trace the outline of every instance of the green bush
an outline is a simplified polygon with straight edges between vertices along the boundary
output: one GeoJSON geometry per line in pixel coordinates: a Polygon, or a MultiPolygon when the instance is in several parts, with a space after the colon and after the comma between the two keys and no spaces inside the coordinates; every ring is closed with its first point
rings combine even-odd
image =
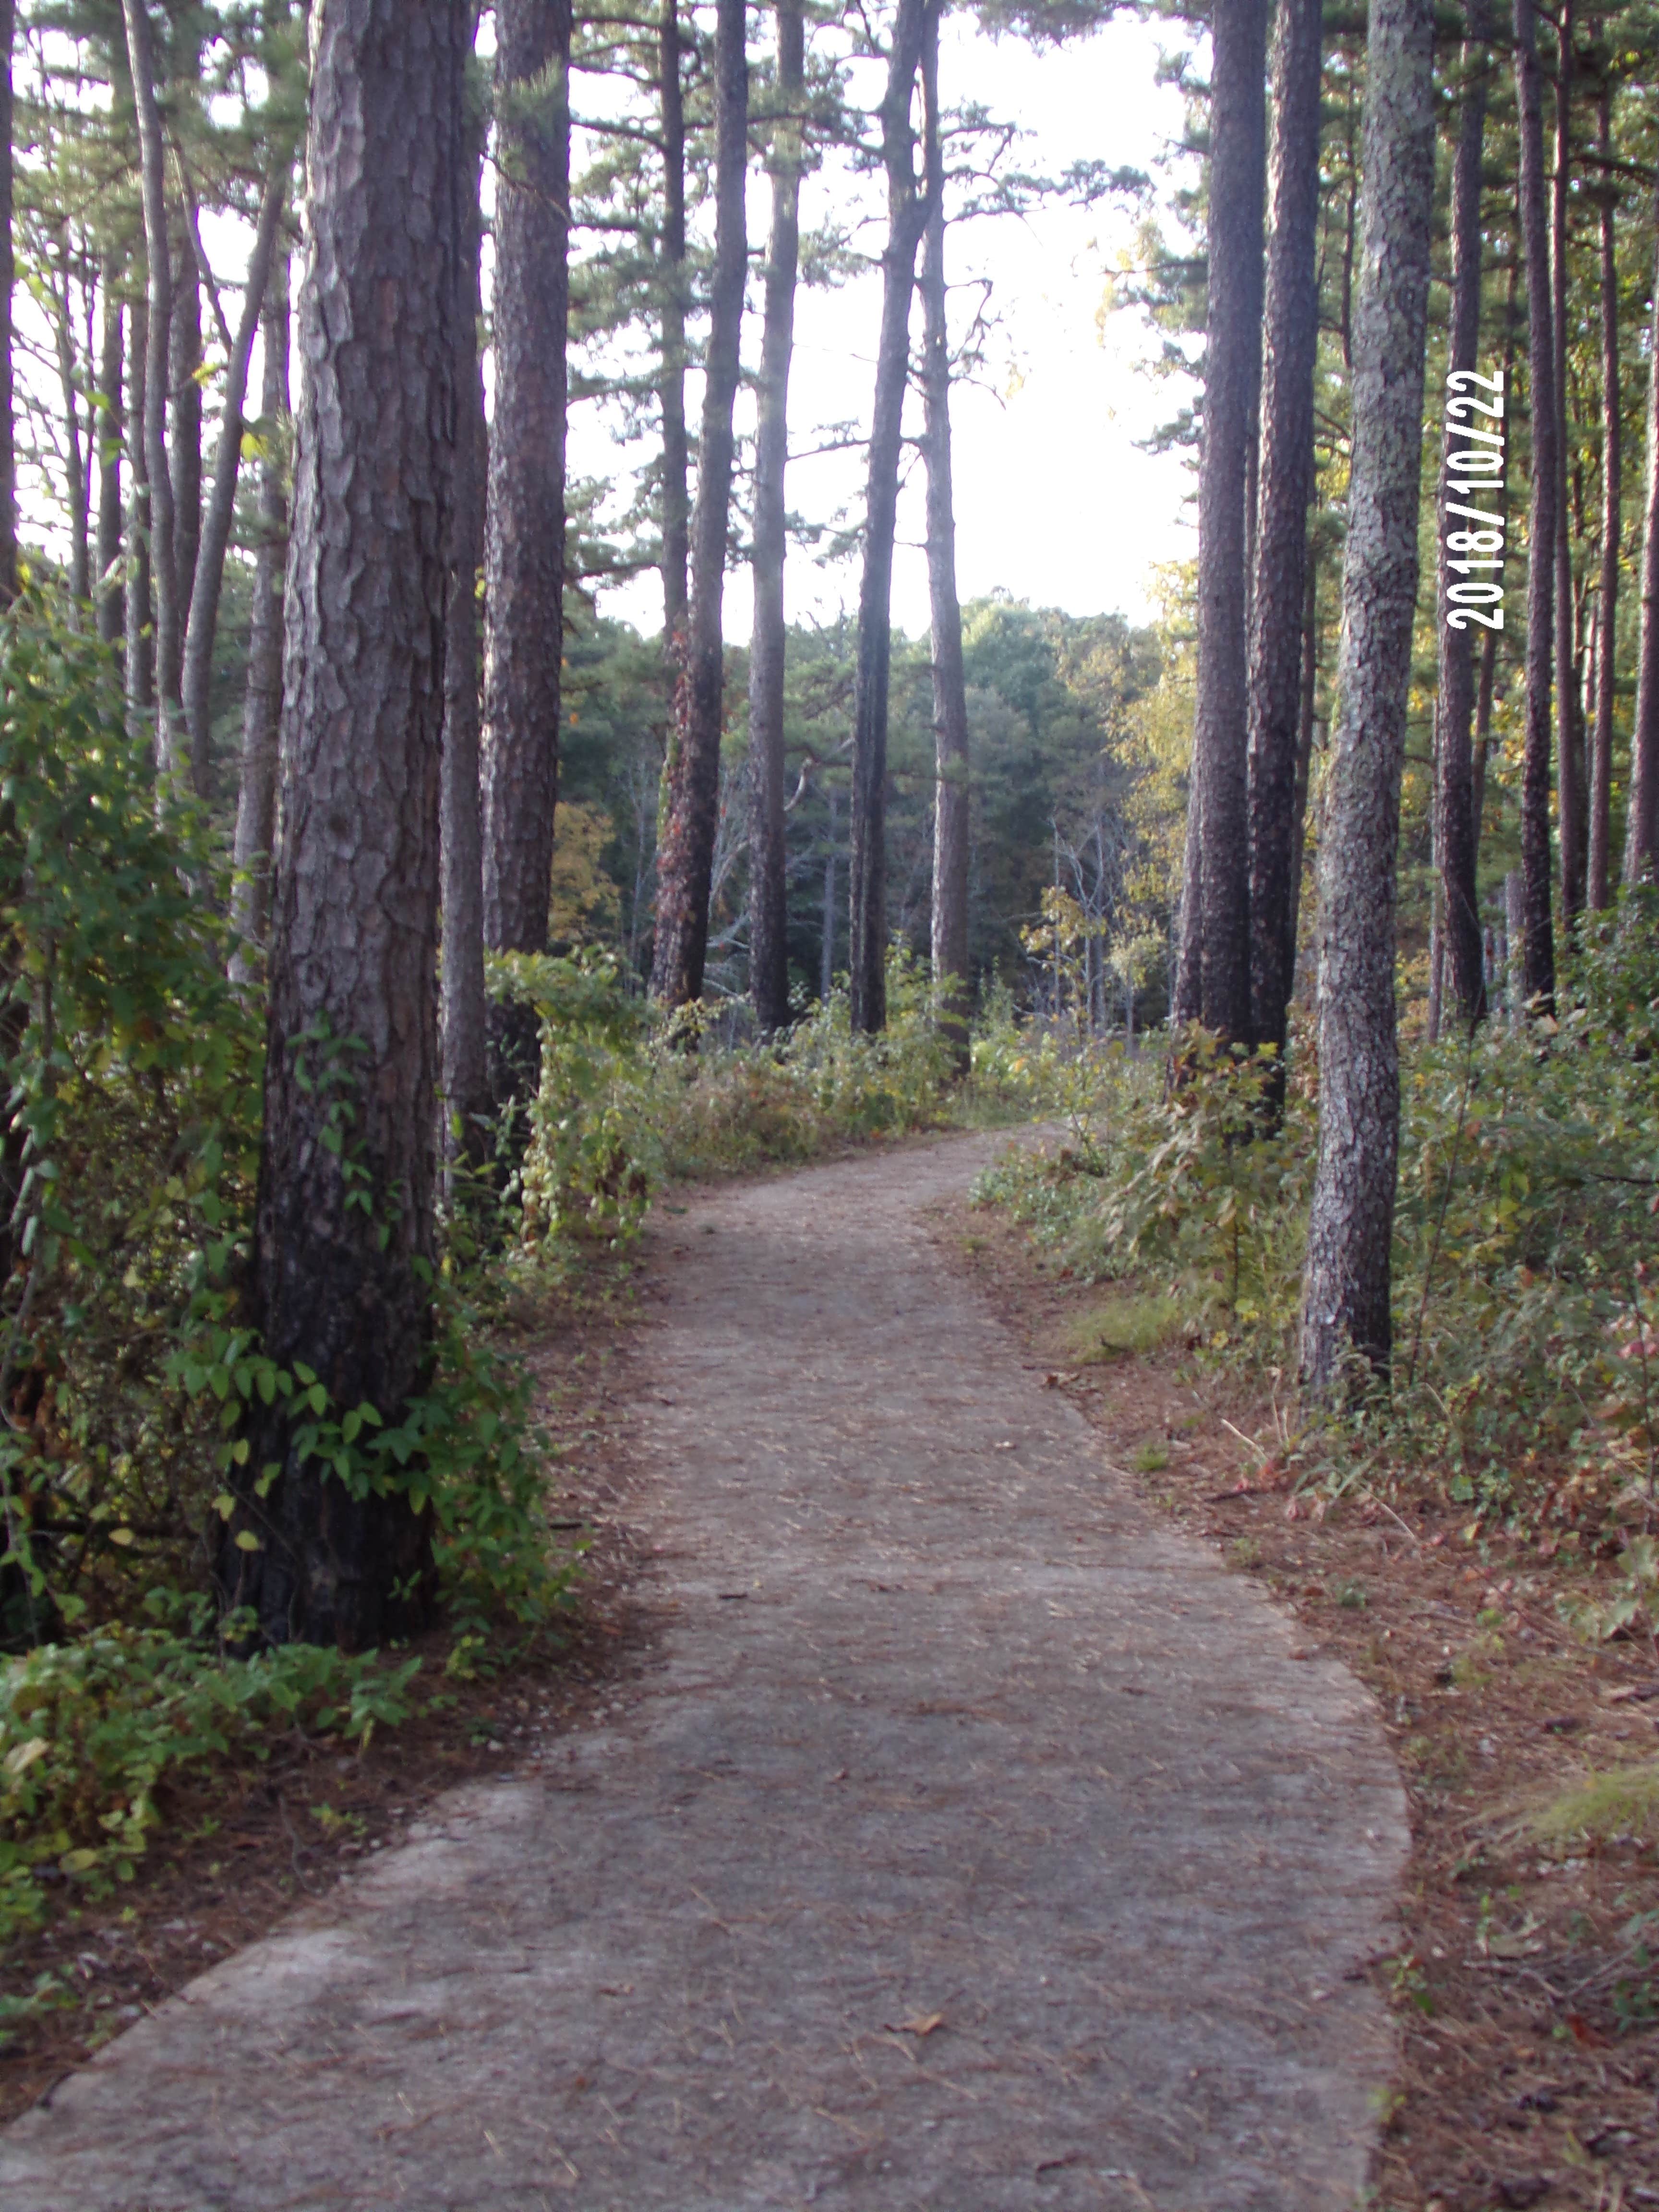
{"type": "MultiPolygon", "coordinates": [[[[1469,1040],[1407,1047],[1402,1061],[1402,1127],[1394,1263],[1395,1361],[1390,1391],[1358,1396],[1342,1418],[1304,1438],[1304,1458],[1340,1487],[1360,1468],[1431,1468],[1453,1499],[1521,1526],[1589,1525],[1616,1547],[1625,1528],[1654,1517],[1659,1437],[1659,921],[1645,899],[1595,926],[1563,977],[1558,1019],[1515,1030],[1495,1020],[1469,1040]]],[[[977,1196],[1010,1208],[1061,1261],[1087,1279],[1136,1278],[1179,1303],[1188,1335],[1230,1364],[1293,1375],[1303,1257],[1316,1135],[1316,1070],[1307,1037],[1292,1058],[1282,1124],[1264,1134],[1261,1071],[1198,1041],[1180,1084],[1149,1060],[1102,1067],[1103,1108],[1086,1135],[1046,1159],[1017,1152],[981,1179],[977,1196]]]]}
{"type": "Polygon", "coordinates": [[[70,1644],[41,1646],[0,1668],[0,1942],[37,1921],[44,1902],[44,1881],[60,1880],[104,1895],[112,1882],[130,1881],[159,1817],[157,1796],[166,1784],[227,1757],[266,1758],[273,1741],[296,1729],[349,1736],[362,1744],[377,1724],[395,1725],[410,1711],[407,1691],[422,1662],[294,1645],[240,1660],[226,1656],[205,1640],[201,1608],[181,1607],[171,1594],[157,1589],[148,1604],[149,1625],[105,1626],[70,1644]],[[157,1623],[182,1610],[196,1613],[189,1633],[157,1623]]]}

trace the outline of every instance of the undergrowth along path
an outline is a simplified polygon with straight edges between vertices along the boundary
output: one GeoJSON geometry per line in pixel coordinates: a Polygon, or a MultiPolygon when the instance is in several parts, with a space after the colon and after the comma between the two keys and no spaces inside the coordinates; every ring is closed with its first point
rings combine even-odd
{"type": "Polygon", "coordinates": [[[662,1299],[641,1352],[635,1516],[657,1547],[657,1656],[609,1727],[560,1744],[512,1780],[457,1792],[421,1838],[133,2028],[0,2141],[0,2194],[9,2212],[321,2212],[324,2207],[605,2212],[988,2212],[1156,2206],[1171,2212],[1348,2212],[1364,2187],[1393,2039],[1364,1964],[1392,1941],[1392,1897],[1407,1846],[1403,1798],[1367,1694],[1208,1549],[1160,1527],[1103,1458],[1100,1443],[928,1243],[926,1206],[961,1188],[1004,1139],[977,1137],[888,1152],[697,1196],[655,1232],[662,1299]]]}

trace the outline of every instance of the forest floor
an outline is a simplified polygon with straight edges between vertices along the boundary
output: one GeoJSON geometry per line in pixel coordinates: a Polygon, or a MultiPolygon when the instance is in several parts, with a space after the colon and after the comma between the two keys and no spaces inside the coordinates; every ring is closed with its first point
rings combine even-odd
{"type": "MultiPolygon", "coordinates": [[[[1292,2212],[1358,2202],[1395,2079],[1395,1984],[1411,1978],[1394,1905],[1408,1848],[1405,1801],[1372,1696],[1253,1583],[1138,1495],[1071,1389],[1006,1325],[967,1276],[950,1209],[1004,1139],[975,1136],[898,1148],[675,1200],[653,1229],[641,1326],[617,1335],[583,1441],[608,1504],[617,1596],[592,1617],[592,1685],[481,1714],[486,1773],[447,1793],[367,1865],[116,2039],[0,2138],[0,2190],[9,2212],[353,2206],[538,2208],[984,2212],[1158,2204],[1181,2212],[1292,2212]]],[[[991,1269],[984,1240],[970,1262],[1005,1296],[1018,1255],[991,1269]]]]}
{"type": "Polygon", "coordinates": [[[1315,1496],[1295,1497],[1274,1456],[1284,1427],[1272,1399],[1252,1403],[1231,1375],[1200,1372],[1183,1347],[1118,1358],[1090,1352],[1092,1316],[1134,1285],[1088,1286],[1056,1270],[1021,1226],[956,1197],[930,1216],[939,1244],[992,1304],[1049,1385],[1096,1428],[1122,1479],[1174,1526],[1206,1540],[1301,1624],[1300,1650],[1340,1659],[1375,1693],[1410,1800],[1413,1842],[1398,1936],[1371,1972],[1400,2023],[1401,2063],[1386,2104],[1372,2201],[1389,2212],[1486,2212],[1486,2207],[1584,2208],[1597,2212],[1659,2203],[1659,1869],[1638,1838],[1619,1835],[1595,1848],[1540,1844],[1524,1819],[1599,1775],[1654,1774],[1659,1678],[1644,1643],[1626,1641],[1590,1650],[1565,1628],[1553,1602],[1559,1581],[1535,1547],[1485,1534],[1472,1546],[1468,1519],[1430,1488],[1324,1510],[1315,1496]]]}

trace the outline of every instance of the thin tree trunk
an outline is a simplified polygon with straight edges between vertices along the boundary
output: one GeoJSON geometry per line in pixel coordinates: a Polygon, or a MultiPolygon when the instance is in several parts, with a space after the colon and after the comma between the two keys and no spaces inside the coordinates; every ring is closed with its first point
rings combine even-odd
{"type": "Polygon", "coordinates": [[[177,582],[174,504],[167,438],[173,288],[162,139],[146,0],[123,0],[140,147],[140,169],[148,271],[147,334],[143,403],[144,479],[134,486],[140,529],[147,533],[155,605],[154,678],[156,707],[158,765],[167,774],[183,768],[179,749],[182,729],[182,637],[177,582]]]}
{"type": "Polygon", "coordinates": [[[1556,694],[1557,793],[1561,906],[1565,927],[1571,938],[1584,899],[1587,842],[1585,773],[1574,667],[1574,600],[1571,548],[1572,520],[1568,501],[1568,420],[1566,377],[1566,333],[1568,306],[1567,216],[1570,167],[1573,18],[1572,0],[1562,0],[1558,31],[1558,71],[1555,88],[1556,152],[1551,205],[1551,271],[1557,487],[1554,627],[1558,667],[1556,694]]]}
{"type": "Polygon", "coordinates": [[[484,551],[488,430],[478,334],[483,324],[481,187],[485,118],[481,110],[469,119],[459,300],[457,313],[457,425],[455,553],[447,612],[441,805],[442,894],[442,1065],[448,1158],[476,1163],[482,1158],[490,1104],[483,927],[479,757],[481,714],[477,586],[484,551]]]}
{"type": "Polygon", "coordinates": [[[1526,633],[1526,709],[1522,806],[1522,844],[1527,905],[1523,969],[1528,995],[1544,1012],[1553,1008],[1554,984],[1550,839],[1551,722],[1555,557],[1559,487],[1549,246],[1534,0],[1514,0],[1514,31],[1520,146],[1520,201],[1528,309],[1528,397],[1531,441],[1526,633]]]}
{"type": "Polygon", "coordinates": [[[1368,29],[1361,271],[1354,334],[1353,431],[1336,718],[1320,859],[1319,1134],[1304,1279],[1300,1366],[1304,1388],[1318,1395],[1334,1389],[1350,1352],[1386,1373],[1392,1352],[1390,1261],[1399,1133],[1398,1051],[1395,993],[1397,841],[1417,581],[1425,346],[1434,190],[1433,17],[1431,0],[1372,0],[1368,29]]]}
{"type": "Polygon", "coordinates": [[[155,696],[155,656],[148,484],[148,302],[142,295],[131,301],[128,319],[128,459],[131,490],[126,513],[125,622],[125,690],[131,717],[147,718],[153,710],[155,696]]]}
{"type": "Polygon", "coordinates": [[[833,992],[836,902],[836,797],[833,787],[827,791],[828,810],[820,958],[820,1004],[828,1006],[833,992]]]}
{"type": "MultiPolygon", "coordinates": [[[[1449,959],[1451,988],[1462,1022],[1472,1026],[1486,1016],[1484,958],[1479,913],[1472,732],[1474,697],[1474,638],[1468,629],[1452,629],[1448,623],[1446,530],[1439,533],[1437,611],[1438,699],[1436,722],[1436,855],[1439,873],[1443,950],[1449,959]]],[[[1481,289],[1481,179],[1490,64],[1490,26],[1486,0],[1468,0],[1461,62],[1462,105],[1452,183],[1452,303],[1448,371],[1473,370],[1478,367],[1481,289]]],[[[1440,461],[1440,511],[1450,501],[1449,457],[1455,445],[1468,446],[1459,425],[1449,422],[1440,461]]]]}
{"type": "Polygon", "coordinates": [[[67,230],[59,234],[61,295],[54,290],[52,309],[63,408],[65,446],[65,484],[70,529],[70,556],[68,582],[70,602],[77,608],[90,598],[90,556],[88,483],[83,456],[81,396],[77,374],[67,230]]]}
{"type": "Polygon", "coordinates": [[[1623,875],[1627,888],[1652,880],[1659,871],[1659,263],[1656,259],[1649,358],[1637,687],[1623,875]]]}
{"type": "MultiPolygon", "coordinates": [[[[1601,538],[1598,602],[1594,738],[1591,754],[1587,890],[1589,908],[1600,913],[1610,905],[1610,817],[1614,730],[1617,617],[1622,529],[1621,485],[1623,461],[1618,293],[1615,249],[1615,202],[1608,174],[1604,172],[1600,213],[1600,302],[1602,376],[1601,538]]],[[[1598,103],[1598,147],[1604,158],[1612,159],[1610,88],[1603,82],[1598,103]]]]}
{"type": "Polygon", "coordinates": [[[782,111],[772,147],[772,227],[765,272],[765,314],[758,392],[753,528],[754,611],[750,661],[750,994],[762,1032],[784,1028],[789,1018],[784,781],[785,567],[788,392],[798,263],[802,130],[798,112],[804,95],[804,33],[800,0],[777,0],[778,100],[782,111]]]}
{"type": "Polygon", "coordinates": [[[659,112],[663,148],[664,191],[660,275],[662,467],[662,573],[665,611],[664,644],[672,670],[675,665],[673,642],[687,609],[690,543],[689,455],[685,408],[686,304],[685,132],[681,68],[683,44],[676,0],[663,0],[659,29],[659,112]]]}
{"type": "Polygon", "coordinates": [[[969,743],[956,561],[942,153],[938,85],[938,12],[927,15],[922,58],[927,189],[930,204],[922,258],[924,446],[927,469],[927,542],[930,596],[932,683],[936,768],[931,942],[933,984],[939,997],[942,1032],[959,1073],[969,1066],[969,743]]]}
{"type": "Polygon", "coordinates": [[[1207,263],[1208,300],[1199,500],[1196,695],[1191,799],[1197,808],[1196,894],[1185,901],[1183,927],[1200,933],[1200,1019],[1227,1039],[1249,1042],[1251,1018],[1246,505],[1249,451],[1260,390],[1262,336],[1266,0],[1217,0],[1214,11],[1207,263]]]}
{"type": "MultiPolygon", "coordinates": [[[[252,1320],[271,1358],[312,1370],[342,1413],[367,1401],[395,1423],[430,1379],[437,1052],[435,987],[444,629],[451,543],[463,86],[471,17],[465,0],[313,0],[307,271],[299,304],[304,386],[297,418],[283,737],[282,823],[272,935],[264,1147],[256,1218],[252,1320]]],[[[252,1607],[263,1638],[365,1648],[416,1626],[430,1604],[430,1515],[402,1487],[361,1492],[297,1447],[292,1411],[281,1397],[249,1414],[249,1461],[231,1476],[239,1504],[225,1528],[216,1565],[224,1602],[252,1607]]]]}
{"type": "Polygon", "coordinates": [[[1322,0],[1286,0],[1280,10],[1273,58],[1272,210],[1264,314],[1260,496],[1249,639],[1248,695],[1249,913],[1250,957],[1250,1036],[1258,1047],[1272,1047],[1282,1067],[1294,970],[1296,892],[1291,878],[1297,842],[1294,799],[1302,719],[1309,510],[1314,480],[1314,380],[1318,335],[1317,246],[1322,33],[1322,0]]]}
{"type": "Polygon", "coordinates": [[[881,113],[889,221],[867,471],[864,557],[860,593],[849,872],[851,1026],[857,1031],[874,1033],[885,1027],[886,890],[885,812],[891,580],[903,406],[908,380],[909,313],[916,254],[931,210],[927,193],[916,188],[911,104],[921,59],[927,15],[939,0],[897,0],[881,113]]]}
{"type": "Polygon", "coordinates": [[[198,374],[204,363],[201,276],[197,263],[191,213],[186,209],[180,224],[176,259],[173,261],[173,283],[169,331],[169,471],[173,504],[177,613],[181,641],[187,636],[203,530],[203,391],[198,374]]]}
{"type": "Polygon", "coordinates": [[[101,403],[98,414],[99,505],[97,535],[97,627],[100,640],[112,646],[124,632],[124,589],[120,572],[123,537],[121,458],[125,426],[123,409],[124,361],[124,312],[118,288],[122,265],[118,255],[109,252],[104,256],[101,271],[100,396],[101,403]]]}
{"type": "Polygon", "coordinates": [[[745,209],[748,84],[744,0],[718,0],[714,53],[716,233],[696,498],[692,522],[690,616],[683,712],[677,714],[666,773],[666,805],[659,848],[653,993],[662,1004],[674,1007],[699,999],[703,988],[719,802],[720,751],[723,715],[723,586],[729,531],[733,451],[732,416],[739,371],[739,346],[746,266],[745,209]]]}
{"type": "Polygon", "coordinates": [[[12,61],[15,33],[15,0],[0,0],[0,609],[11,605],[18,590],[13,299],[15,275],[13,235],[14,178],[12,61]]]}
{"type": "MultiPolygon", "coordinates": [[[[486,636],[482,785],[483,919],[486,944],[495,950],[541,953],[547,943],[558,767],[562,652],[569,166],[570,0],[499,0],[496,13],[497,179],[494,328],[495,398],[486,535],[486,636]]],[[[501,1104],[534,1091],[538,1048],[532,1021],[518,1009],[506,1009],[492,1024],[493,1091],[501,1104]]]]}
{"type": "Polygon", "coordinates": [[[198,797],[209,798],[211,786],[211,692],[214,658],[226,560],[233,527],[242,449],[248,371],[279,230],[286,211],[292,167],[291,153],[284,144],[274,150],[250,259],[241,310],[227,365],[222,427],[215,461],[211,494],[203,521],[184,648],[183,696],[189,733],[191,782],[198,797]]]}
{"type": "Polygon", "coordinates": [[[264,303],[258,543],[257,547],[234,853],[233,927],[242,942],[233,959],[234,979],[246,981],[254,971],[253,948],[264,946],[269,933],[270,858],[275,832],[276,793],[283,687],[284,590],[289,537],[289,491],[284,465],[290,416],[289,374],[290,329],[289,253],[284,246],[274,258],[264,303]]]}

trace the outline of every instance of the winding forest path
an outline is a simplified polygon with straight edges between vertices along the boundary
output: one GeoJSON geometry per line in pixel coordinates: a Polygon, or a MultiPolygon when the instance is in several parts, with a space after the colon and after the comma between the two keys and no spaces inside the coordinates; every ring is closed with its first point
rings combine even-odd
{"type": "Polygon", "coordinates": [[[921,1208],[964,1185],[1001,1140],[970,1137],[701,1195],[659,1244],[668,1290],[641,1372],[639,1517],[660,1547],[661,1650],[612,1727],[560,1743],[520,1778],[458,1793],[417,1840],[130,2032],[0,2141],[0,2197],[9,2212],[321,2212],[325,2207],[605,2212],[984,2212],[1156,2206],[1171,2212],[1346,2212],[1358,2197],[1391,2044],[1382,2006],[1356,1968],[1387,1936],[1405,1842],[1403,1801],[1367,1698],[1335,1663],[1293,1657],[1293,1627],[1206,1549],[1160,1528],[1103,1460],[1098,1437],[1036,1375],[929,1241],[921,1208]]]}

